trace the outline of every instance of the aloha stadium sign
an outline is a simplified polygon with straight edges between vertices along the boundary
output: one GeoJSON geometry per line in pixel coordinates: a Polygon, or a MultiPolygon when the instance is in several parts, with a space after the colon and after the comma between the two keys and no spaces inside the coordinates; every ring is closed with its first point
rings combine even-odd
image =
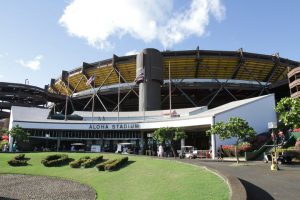
{"type": "Polygon", "coordinates": [[[100,123],[102,124],[89,124],[89,130],[125,130],[140,129],[140,124],[136,123],[128,123],[108,124],[104,124],[100,123]]]}

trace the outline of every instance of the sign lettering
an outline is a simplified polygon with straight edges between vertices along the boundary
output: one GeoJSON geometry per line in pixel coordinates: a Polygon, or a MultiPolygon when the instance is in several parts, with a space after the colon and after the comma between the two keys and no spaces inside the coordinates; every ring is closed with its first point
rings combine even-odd
{"type": "Polygon", "coordinates": [[[94,130],[122,130],[139,129],[140,127],[141,126],[137,123],[128,123],[124,124],[89,124],[89,128],[87,129],[94,130]]]}

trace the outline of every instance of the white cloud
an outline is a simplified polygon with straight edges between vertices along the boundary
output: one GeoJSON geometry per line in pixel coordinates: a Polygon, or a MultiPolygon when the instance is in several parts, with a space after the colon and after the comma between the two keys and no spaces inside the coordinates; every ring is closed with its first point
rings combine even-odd
{"type": "Polygon", "coordinates": [[[16,61],[16,63],[17,63],[25,67],[29,68],[33,70],[37,70],[40,69],[41,61],[43,57],[42,55],[39,55],[35,57],[31,60],[25,61],[22,59],[16,61]]]}
{"type": "Polygon", "coordinates": [[[7,51],[6,53],[0,53],[0,58],[2,58],[8,56],[8,55],[7,51]]]}
{"type": "Polygon", "coordinates": [[[1,73],[0,75],[0,79],[2,79],[4,77],[1,73]]]}
{"type": "Polygon", "coordinates": [[[114,36],[121,38],[126,35],[148,42],[158,39],[166,48],[182,41],[192,35],[200,37],[204,35],[209,22],[210,14],[220,22],[225,17],[225,9],[220,0],[192,0],[187,8],[175,8],[173,0],[104,0],[100,1],[96,0],[73,0],[66,8],[59,21],[62,26],[65,27],[70,35],[79,37],[87,40],[89,44],[95,47],[103,49],[111,46],[111,37],[114,36]]]}
{"type": "Polygon", "coordinates": [[[139,52],[136,50],[132,50],[125,53],[126,56],[132,55],[136,55],[140,53],[141,52],[139,52]]]}

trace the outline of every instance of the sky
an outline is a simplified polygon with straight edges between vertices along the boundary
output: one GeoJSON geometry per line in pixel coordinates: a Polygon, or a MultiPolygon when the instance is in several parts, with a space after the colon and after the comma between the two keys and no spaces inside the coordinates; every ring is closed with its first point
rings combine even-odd
{"type": "Polygon", "coordinates": [[[198,48],[205,50],[224,50],[235,51],[242,47],[244,51],[270,55],[279,52],[279,56],[300,62],[300,11],[300,1],[296,0],[285,1],[281,0],[253,0],[249,1],[227,0],[114,0],[0,0],[0,82],[24,83],[25,79],[29,79],[29,84],[41,87],[50,83],[50,78],[58,78],[63,70],[71,70],[82,65],[82,62],[92,62],[112,58],[113,54],[120,56],[135,54],[146,48],[155,48],[161,51],[168,50],[190,50],[198,48]]]}

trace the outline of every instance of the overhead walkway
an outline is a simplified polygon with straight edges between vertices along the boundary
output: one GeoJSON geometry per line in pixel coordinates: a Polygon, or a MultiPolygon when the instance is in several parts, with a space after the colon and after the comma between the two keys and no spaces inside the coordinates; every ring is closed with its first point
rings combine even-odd
{"type": "Polygon", "coordinates": [[[47,88],[43,89],[38,87],[25,84],[14,83],[4,82],[0,82],[0,118],[6,118],[10,116],[9,110],[10,110],[12,106],[33,107],[45,107],[48,101],[49,102],[64,102],[65,100],[65,96],[60,95],[47,92],[47,88]]]}

